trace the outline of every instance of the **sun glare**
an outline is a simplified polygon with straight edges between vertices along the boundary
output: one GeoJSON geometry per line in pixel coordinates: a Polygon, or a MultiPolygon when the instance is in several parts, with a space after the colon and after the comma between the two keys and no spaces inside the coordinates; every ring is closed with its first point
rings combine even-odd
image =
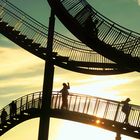
{"type": "Polygon", "coordinates": [[[71,85],[71,90],[69,91],[78,93],[83,94],[87,94],[92,96],[96,96],[100,97],[114,100],[118,100],[120,98],[119,96],[120,92],[121,91],[116,89],[118,88],[120,84],[121,86],[126,84],[129,83],[129,79],[123,78],[125,79],[120,78],[116,78],[112,76],[111,78],[111,75],[108,79],[108,77],[101,77],[95,76],[95,79],[94,77],[90,79],[81,80],[81,84],[80,84],[77,86],[71,85]]]}

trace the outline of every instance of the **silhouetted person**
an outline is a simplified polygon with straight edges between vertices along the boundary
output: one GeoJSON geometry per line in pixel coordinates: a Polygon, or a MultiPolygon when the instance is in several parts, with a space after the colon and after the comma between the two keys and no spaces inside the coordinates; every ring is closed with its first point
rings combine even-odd
{"type": "Polygon", "coordinates": [[[6,123],[7,111],[6,113],[5,109],[3,109],[1,115],[1,122],[2,124],[6,123]]]}
{"type": "Polygon", "coordinates": [[[16,113],[17,107],[15,102],[13,101],[9,104],[10,108],[10,117],[12,117],[16,115],[16,113]]]}
{"type": "Polygon", "coordinates": [[[13,111],[14,115],[18,114],[16,113],[17,111],[17,107],[16,102],[14,102],[13,107],[13,111]]]}
{"type": "Polygon", "coordinates": [[[125,118],[124,123],[129,124],[128,121],[129,116],[131,108],[131,106],[129,104],[130,100],[131,102],[130,98],[128,98],[124,101],[121,101],[121,103],[123,103],[122,111],[125,113],[125,118]]]}
{"type": "Polygon", "coordinates": [[[61,109],[68,109],[68,99],[67,98],[69,94],[68,89],[70,89],[70,84],[69,83],[65,84],[67,83],[63,83],[63,88],[58,92],[61,93],[62,93],[62,104],[61,109]]]}
{"type": "Polygon", "coordinates": [[[96,38],[98,35],[98,30],[96,26],[97,26],[98,22],[98,20],[93,21],[91,16],[89,16],[85,22],[85,30],[87,31],[87,35],[88,33],[91,38],[96,38]]]}

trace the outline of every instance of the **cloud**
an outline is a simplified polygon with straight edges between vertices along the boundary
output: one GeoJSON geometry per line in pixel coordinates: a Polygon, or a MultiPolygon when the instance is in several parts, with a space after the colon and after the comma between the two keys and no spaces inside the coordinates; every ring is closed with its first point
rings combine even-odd
{"type": "Polygon", "coordinates": [[[139,6],[140,4],[140,0],[137,0],[138,4],[139,6]]]}
{"type": "Polygon", "coordinates": [[[17,98],[30,93],[33,92],[37,91],[42,90],[43,78],[44,65],[44,61],[37,57],[29,53],[21,48],[16,46],[15,44],[11,44],[10,47],[6,47],[1,44],[0,45],[0,58],[1,62],[0,67],[0,100],[2,100],[5,102],[1,102],[0,106],[2,106],[6,105],[10,101],[17,98]]]}
{"type": "Polygon", "coordinates": [[[137,3],[140,7],[140,0],[135,0],[133,1],[137,2],[137,3]]]}
{"type": "MultiPolygon", "coordinates": [[[[9,47],[6,47],[1,44],[0,45],[0,58],[1,62],[0,69],[0,99],[3,100],[0,104],[0,106],[3,106],[7,104],[12,100],[10,99],[17,99],[17,98],[30,93],[42,90],[43,83],[44,69],[44,61],[12,43],[9,47]]],[[[71,87],[70,91],[82,94],[86,94],[108,98],[116,99],[117,96],[122,97],[120,98],[128,96],[132,98],[136,102],[138,102],[139,97],[140,89],[139,90],[140,77],[139,73],[132,73],[124,74],[113,76],[100,76],[81,74],[67,70],[66,70],[62,68],[55,67],[54,82],[54,86],[53,90],[60,90],[62,87],[62,83],[65,82],[70,82],[71,86],[71,87]],[[137,97],[137,101],[134,96],[133,98],[134,93],[137,97]]]]}
{"type": "Polygon", "coordinates": [[[26,68],[28,71],[32,70],[32,67],[36,65],[36,67],[42,63],[43,65],[43,61],[42,61],[38,58],[30,54],[24,50],[20,48],[19,49],[15,49],[11,48],[0,47],[0,55],[1,61],[0,70],[2,74],[7,74],[12,73],[16,71],[17,74],[20,71],[24,71],[26,68]]]}

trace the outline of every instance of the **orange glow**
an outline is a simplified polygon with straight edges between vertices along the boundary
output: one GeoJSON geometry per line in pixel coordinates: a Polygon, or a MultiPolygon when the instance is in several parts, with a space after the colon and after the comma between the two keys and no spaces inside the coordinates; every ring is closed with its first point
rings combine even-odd
{"type": "Polygon", "coordinates": [[[102,122],[100,120],[96,120],[96,124],[100,124],[102,122]]]}

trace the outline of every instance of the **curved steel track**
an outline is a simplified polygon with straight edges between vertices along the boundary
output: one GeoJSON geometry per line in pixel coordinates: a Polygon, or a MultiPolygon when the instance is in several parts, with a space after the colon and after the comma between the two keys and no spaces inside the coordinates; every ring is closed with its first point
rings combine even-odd
{"type": "Polygon", "coordinates": [[[53,10],[55,11],[55,13],[60,20],[75,36],[92,49],[100,54],[113,61],[125,67],[131,68],[138,71],[140,70],[140,34],[125,28],[108,19],[101,14],[97,11],[85,0],[48,0],[48,2],[53,10]],[[91,17],[93,22],[97,19],[98,23],[96,27],[98,31],[98,36],[90,36],[94,34],[87,32],[86,26],[87,17],[91,17]]]}
{"type": "MultiPolygon", "coordinates": [[[[103,75],[117,74],[129,72],[134,71],[134,69],[127,67],[123,66],[112,61],[95,52],[84,44],[78,41],[71,39],[56,32],[55,31],[54,38],[53,46],[54,58],[54,64],[63,68],[74,71],[82,73],[90,74],[103,75]]],[[[37,56],[43,59],[47,59],[47,54],[46,50],[48,33],[48,28],[37,21],[22,11],[6,0],[0,0],[0,30],[1,34],[2,34],[23,48],[37,56]]]]}
{"type": "MultiPolygon", "coordinates": [[[[51,117],[64,119],[69,120],[70,120],[95,126],[106,129],[107,130],[115,132],[136,138],[140,138],[140,106],[134,105],[130,105],[132,106],[129,117],[129,125],[123,123],[125,116],[125,114],[121,111],[122,107],[122,106],[121,102],[106,99],[92,96],[78,94],[74,94],[70,93],[68,97],[68,108],[67,110],[61,109],[61,107],[62,101],[61,103],[62,98],[61,94],[57,94],[57,92],[53,92],[52,96],[51,105],[51,117]]],[[[0,122],[0,135],[2,135],[8,131],[15,126],[27,120],[32,118],[39,117],[40,115],[40,111],[42,103],[42,92],[34,92],[36,93],[29,94],[20,98],[18,98],[15,102],[17,106],[16,115],[14,115],[10,117],[10,109],[9,105],[5,106],[4,109],[7,111],[8,115],[5,123],[0,122]]],[[[0,112],[1,115],[1,113],[3,109],[0,112]]]]}
{"type": "MultiPolygon", "coordinates": [[[[134,70],[139,71],[140,65],[140,55],[139,38],[140,34],[129,30],[120,26],[101,15],[84,0],[48,0],[49,3],[54,10],[55,11],[60,11],[55,13],[62,22],[74,35],[80,39],[83,43],[69,38],[55,32],[53,46],[53,63],[56,65],[66,69],[82,73],[104,75],[124,73],[134,71],[134,70]],[[99,31],[98,38],[92,38],[86,34],[84,26],[85,21],[90,14],[93,21],[97,19],[99,22],[97,27],[99,31]],[[62,20],[62,12],[64,17],[62,20]]],[[[69,107],[68,110],[61,110],[61,95],[57,94],[53,91],[51,105],[51,117],[66,119],[83,123],[100,127],[114,132],[118,132],[122,134],[136,138],[140,138],[140,107],[136,105],[130,105],[132,106],[129,118],[129,125],[123,123],[124,118],[125,116],[121,110],[123,105],[119,102],[91,96],[76,94],[70,94],[68,98],[69,107]]],[[[0,0],[0,32],[9,39],[28,51],[43,59],[47,59],[47,54],[46,49],[48,28],[37,21],[22,11],[6,0],[0,0]]],[[[37,92],[25,96],[15,100],[17,106],[16,115],[10,116],[9,104],[3,108],[7,111],[8,115],[5,122],[0,122],[0,135],[2,135],[15,126],[24,121],[32,118],[40,116],[40,109],[42,105],[42,92],[37,92]]],[[[2,111],[0,110],[0,115],[2,111]]]]}

